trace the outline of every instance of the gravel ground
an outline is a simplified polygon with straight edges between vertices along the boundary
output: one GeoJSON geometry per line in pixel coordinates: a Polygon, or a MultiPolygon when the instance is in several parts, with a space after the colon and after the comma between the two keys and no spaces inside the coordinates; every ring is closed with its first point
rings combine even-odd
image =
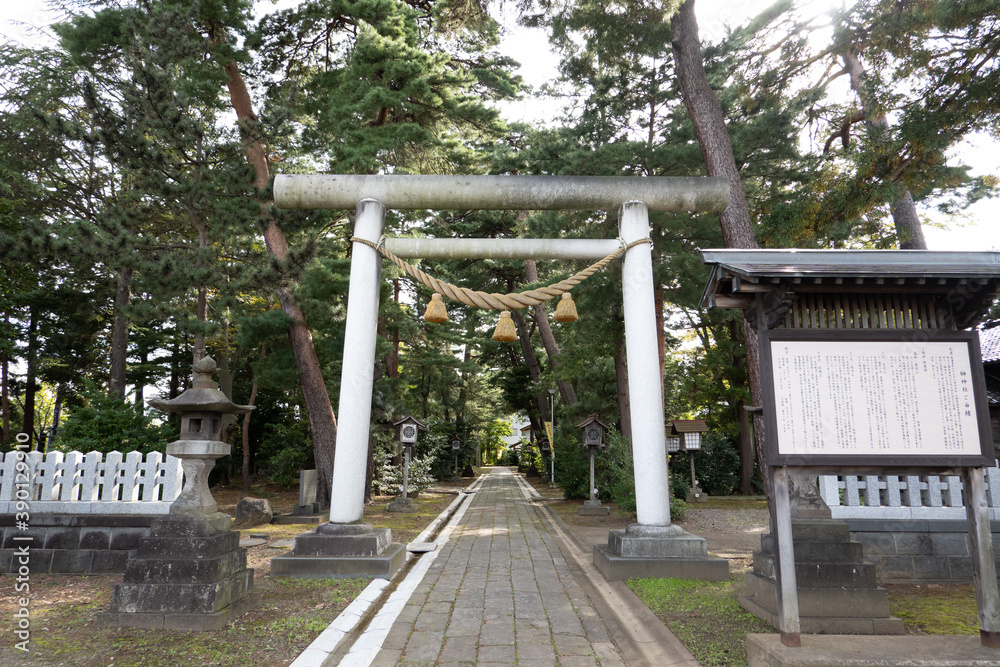
{"type": "Polygon", "coordinates": [[[731,574],[740,575],[752,567],[752,551],[760,549],[760,536],[768,531],[768,511],[764,509],[702,509],[691,507],[687,520],[678,523],[684,530],[704,538],[709,552],[717,556],[729,559],[731,574]]]}

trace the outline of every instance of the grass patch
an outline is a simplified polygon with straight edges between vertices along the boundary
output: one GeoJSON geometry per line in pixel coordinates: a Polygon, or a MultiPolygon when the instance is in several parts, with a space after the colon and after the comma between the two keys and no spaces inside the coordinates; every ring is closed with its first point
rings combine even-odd
{"type": "Polygon", "coordinates": [[[907,634],[952,635],[979,635],[978,614],[973,585],[883,585],[889,592],[890,613],[903,620],[907,634]]]}
{"type": "Polygon", "coordinates": [[[669,628],[704,667],[746,666],[746,634],[751,633],[771,633],[776,632],[767,624],[738,606],[738,596],[746,585],[741,580],[733,579],[717,582],[663,578],[628,579],[627,584],[637,595],[669,628]]]}

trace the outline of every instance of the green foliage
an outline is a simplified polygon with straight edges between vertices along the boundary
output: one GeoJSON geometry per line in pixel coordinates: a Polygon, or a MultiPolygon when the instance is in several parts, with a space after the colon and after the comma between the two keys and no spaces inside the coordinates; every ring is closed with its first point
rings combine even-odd
{"type": "Polygon", "coordinates": [[[494,419],[479,426],[474,432],[473,436],[479,444],[482,455],[484,465],[498,465],[500,454],[506,444],[502,438],[511,435],[511,429],[509,423],[499,419],[494,419]]]}
{"type": "Polygon", "coordinates": [[[673,521],[683,521],[687,519],[689,515],[689,506],[685,501],[672,495],[669,500],[670,510],[671,517],[673,521]]]}
{"type": "Polygon", "coordinates": [[[138,451],[145,453],[165,450],[168,429],[153,424],[153,417],[143,414],[141,407],[116,396],[109,395],[103,390],[90,385],[83,395],[83,404],[74,408],[62,426],[57,445],[60,450],[85,452],[96,451],[107,453],[113,451],[125,452],[138,451]]]}
{"type": "MultiPolygon", "coordinates": [[[[709,432],[703,435],[703,448],[694,454],[696,478],[703,491],[711,495],[729,496],[736,492],[739,484],[739,468],[740,458],[734,442],[729,438],[721,434],[709,432]]],[[[690,452],[679,452],[671,456],[671,483],[675,485],[674,495],[684,498],[690,486],[690,452]],[[681,490],[678,486],[683,488],[683,494],[679,494],[681,490]]]]}
{"type": "Polygon", "coordinates": [[[605,433],[606,447],[595,454],[595,485],[598,490],[598,497],[602,500],[614,502],[621,510],[634,511],[636,507],[635,492],[635,479],[633,461],[627,442],[616,429],[608,429],[605,433]]]}
{"type": "Polygon", "coordinates": [[[563,489],[564,499],[589,498],[589,459],[586,451],[581,448],[577,442],[560,436],[564,431],[560,427],[557,432],[555,448],[556,452],[555,461],[555,481],[563,489]]]}
{"type": "MultiPolygon", "coordinates": [[[[392,461],[393,453],[384,447],[378,447],[374,454],[376,470],[376,475],[373,484],[378,494],[383,495],[398,495],[402,493],[403,475],[403,464],[394,465],[392,461]]],[[[429,457],[414,457],[410,459],[407,479],[408,489],[415,492],[423,491],[436,481],[430,471],[435,460],[429,457]]],[[[400,453],[401,462],[403,457],[400,453]]]]}
{"type": "Polygon", "coordinates": [[[257,453],[258,470],[265,473],[271,482],[283,488],[290,488],[298,484],[300,470],[315,468],[311,438],[307,419],[289,419],[287,415],[278,412],[273,420],[262,414],[255,415],[262,424],[261,442],[257,453]]]}
{"type": "Polygon", "coordinates": [[[685,499],[690,488],[690,477],[689,468],[680,464],[680,458],[672,454],[668,471],[669,485],[671,493],[671,500],[676,499],[681,500],[685,499]]]}

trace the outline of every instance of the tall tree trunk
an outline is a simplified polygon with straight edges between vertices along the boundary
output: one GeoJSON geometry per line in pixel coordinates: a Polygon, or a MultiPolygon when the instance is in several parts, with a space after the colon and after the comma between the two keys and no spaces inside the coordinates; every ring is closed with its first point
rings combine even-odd
{"type": "MultiPolygon", "coordinates": [[[[743,400],[738,400],[733,403],[734,416],[739,426],[738,440],[740,457],[740,494],[753,495],[754,452],[751,427],[749,415],[745,409],[745,404],[743,400]]],[[[730,338],[734,345],[737,349],[740,335],[736,321],[731,321],[729,325],[730,338]]],[[[738,370],[745,366],[745,355],[733,354],[733,366],[738,370]]]]}
{"type": "Polygon", "coordinates": [[[729,182],[730,197],[728,206],[719,216],[725,245],[729,248],[753,249],[758,247],[743,189],[718,97],[710,86],[705,73],[694,8],[696,0],[686,0],[672,19],[672,45],[677,75],[682,95],[706,164],[707,176],[725,177],[729,182]]]}
{"type": "Polygon", "coordinates": [[[37,338],[38,317],[36,308],[32,305],[29,309],[29,325],[27,331],[27,346],[25,358],[26,364],[25,397],[23,404],[23,413],[22,432],[28,435],[35,443],[33,449],[38,451],[40,443],[37,437],[34,424],[35,420],[35,403],[38,343],[37,338]]]}
{"type": "MultiPolygon", "coordinates": [[[[229,400],[233,400],[233,385],[234,375],[228,351],[228,344],[224,344],[222,349],[218,351],[218,372],[220,389],[229,400]]],[[[222,418],[221,440],[227,444],[232,445],[236,433],[238,418],[232,414],[225,414],[222,418]]],[[[225,335],[228,340],[228,323],[224,323],[224,327],[226,331],[225,335]]]]}
{"type": "Polygon", "coordinates": [[[127,363],[129,332],[129,325],[126,312],[130,302],[131,296],[130,286],[132,275],[132,268],[120,268],[117,273],[116,288],[114,306],[114,315],[111,333],[110,370],[108,390],[110,394],[121,397],[125,396],[127,377],[127,363]]]}
{"type": "Polygon", "coordinates": [[[138,361],[140,370],[134,375],[133,380],[134,391],[133,404],[140,410],[144,409],[144,386],[147,378],[145,368],[149,361],[149,355],[150,351],[148,342],[143,336],[137,342],[135,354],[138,361]]]}
{"type": "MultiPolygon", "coordinates": [[[[519,310],[511,310],[511,317],[515,324],[525,363],[534,386],[540,389],[540,366],[530,341],[530,334],[525,320],[519,310]]],[[[545,392],[539,392],[536,396],[539,413],[544,421],[548,412],[545,392]]]]}
{"type": "MultiPolygon", "coordinates": [[[[543,304],[538,304],[532,307],[535,322],[548,357],[550,365],[553,370],[554,375],[558,376],[560,350],[554,336],[543,304]]],[[[564,405],[571,406],[576,404],[577,398],[573,385],[565,380],[556,379],[556,382],[564,405]]],[[[535,260],[525,260],[525,273],[527,282],[534,283],[538,281],[537,266],[535,260]]]]}
{"type": "MultiPolygon", "coordinates": [[[[170,376],[168,386],[168,398],[172,399],[177,397],[181,392],[181,387],[184,382],[187,374],[181,362],[182,354],[181,334],[176,327],[173,332],[172,341],[170,347],[171,352],[170,359],[170,376]]],[[[167,416],[168,423],[175,427],[179,427],[180,423],[180,413],[169,413],[167,416]]]]}
{"type": "Polygon", "coordinates": [[[666,344],[664,314],[664,286],[657,280],[654,285],[654,299],[655,319],[657,330],[657,339],[659,366],[659,373],[661,385],[661,395],[664,401],[666,397],[662,389],[665,377],[666,344]]]}
{"type": "Polygon", "coordinates": [[[366,476],[364,488],[364,503],[368,504],[373,502],[372,495],[372,490],[375,473],[375,464],[374,453],[377,446],[377,442],[373,433],[369,433],[369,445],[367,449],[366,472],[366,476]]]}
{"type": "Polygon", "coordinates": [[[59,434],[61,416],[62,404],[64,396],[64,385],[60,382],[56,387],[52,420],[52,425],[47,443],[49,447],[53,446],[57,441],[59,434]]]}
{"type": "MultiPolygon", "coordinates": [[[[911,193],[902,183],[895,183],[895,199],[890,203],[899,249],[927,249],[926,241],[911,193]]],[[[866,124],[887,139],[889,135],[888,121],[884,113],[876,107],[870,91],[865,69],[856,53],[849,46],[841,54],[849,74],[851,87],[856,93],[861,101],[866,124]]]]}
{"type": "MultiPolygon", "coordinates": [[[[310,423],[315,462],[317,467],[319,501],[323,507],[329,504],[332,480],[337,424],[310,331],[303,312],[285,285],[278,288],[278,297],[282,310],[291,320],[288,333],[299,374],[300,383],[310,423]]],[[[259,125],[248,90],[236,62],[228,62],[224,68],[228,78],[227,84],[232,106],[237,116],[240,132],[246,144],[246,157],[253,168],[257,190],[262,192],[271,184],[268,158],[258,131],[259,125]]],[[[281,264],[287,262],[289,255],[286,237],[277,223],[272,208],[272,202],[261,200],[260,206],[264,227],[263,235],[268,253],[281,264]]]]}
{"type": "MultiPolygon", "coordinates": [[[[193,364],[196,364],[207,355],[206,347],[205,332],[207,320],[207,286],[202,285],[198,288],[196,308],[196,315],[199,325],[194,337],[193,364]]],[[[199,243],[199,252],[197,263],[199,269],[204,269],[204,254],[208,245],[207,229],[194,207],[193,203],[189,202],[188,207],[188,217],[193,227],[198,231],[199,243]]],[[[194,179],[196,183],[200,180],[200,168],[195,166],[194,179]]]]}
{"type": "MultiPolygon", "coordinates": [[[[730,185],[730,199],[727,208],[718,215],[726,248],[753,249],[758,247],[745,196],[718,98],[710,86],[705,72],[694,8],[695,0],[686,0],[671,20],[672,32],[672,47],[680,89],[706,164],[707,175],[726,177],[730,185]]],[[[763,404],[756,330],[743,318],[743,330],[747,356],[747,370],[752,399],[757,407],[763,404]]],[[[753,421],[758,444],[765,438],[763,419],[757,413],[753,421]]],[[[761,446],[757,446],[757,459],[767,488],[768,476],[761,446]]]]}
{"type": "MultiPolygon", "coordinates": [[[[386,375],[390,378],[399,378],[399,355],[400,345],[399,326],[393,328],[389,341],[391,346],[385,358],[386,375]]],[[[399,282],[399,278],[393,279],[393,299],[398,305],[400,291],[399,282]]]]}
{"type": "MultiPolygon", "coordinates": [[[[460,374],[461,382],[455,414],[456,423],[464,421],[466,416],[466,410],[468,391],[468,369],[471,358],[471,345],[466,344],[463,356],[463,362],[462,369],[460,374]]],[[[469,318],[467,328],[466,340],[471,340],[475,329],[474,318],[469,318]]]]}
{"type": "MultiPolygon", "coordinates": [[[[243,420],[241,438],[242,450],[242,471],[243,493],[246,495],[250,493],[250,462],[251,464],[249,433],[249,429],[252,411],[244,414],[243,420]]],[[[252,368],[253,378],[250,395],[247,405],[254,406],[258,390],[258,380],[256,372],[252,368]]],[[[266,344],[262,344],[258,361],[263,361],[266,354],[266,344]]]]}
{"type": "Polygon", "coordinates": [[[628,385],[628,370],[626,360],[625,342],[623,336],[617,335],[615,341],[616,348],[614,356],[614,360],[617,388],[617,399],[621,432],[628,443],[630,454],[632,450],[630,400],[628,385]]]}
{"type": "MultiPolygon", "coordinates": [[[[10,412],[9,389],[9,358],[6,349],[4,349],[0,363],[0,411],[2,411],[2,431],[0,431],[0,443],[6,443],[10,441],[10,412]]],[[[9,314],[5,312],[4,319],[5,325],[9,325],[9,314]]]]}

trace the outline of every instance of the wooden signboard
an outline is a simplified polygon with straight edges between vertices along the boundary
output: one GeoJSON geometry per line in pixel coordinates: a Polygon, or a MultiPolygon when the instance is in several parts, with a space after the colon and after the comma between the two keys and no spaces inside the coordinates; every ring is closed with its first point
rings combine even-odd
{"type": "Polygon", "coordinates": [[[982,366],[976,332],[942,331],[777,329],[761,332],[760,339],[767,426],[766,455],[772,466],[917,466],[948,467],[993,465],[993,452],[982,366]]]}

